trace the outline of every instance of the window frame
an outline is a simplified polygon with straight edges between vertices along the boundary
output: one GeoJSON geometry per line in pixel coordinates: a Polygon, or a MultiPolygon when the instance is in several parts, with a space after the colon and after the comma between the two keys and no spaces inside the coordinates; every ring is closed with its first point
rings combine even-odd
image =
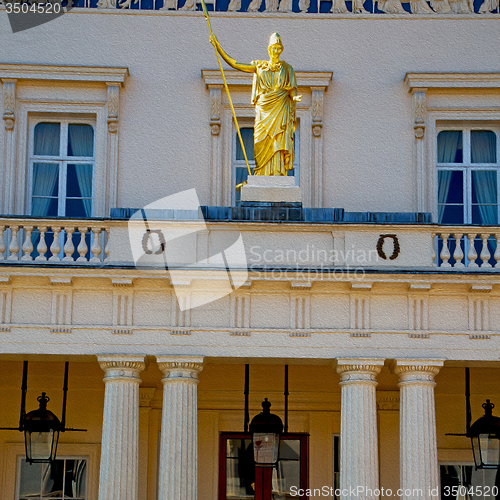
{"type": "MultiPolygon", "coordinates": [[[[58,442],[58,454],[56,458],[72,458],[87,459],[87,496],[89,500],[98,498],[99,478],[99,468],[100,444],[78,443],[64,443],[58,442]]],[[[25,458],[25,447],[24,441],[15,443],[5,443],[4,452],[4,481],[0,484],[0,498],[15,499],[15,495],[19,491],[18,484],[18,462],[19,458],[25,458]]]]}
{"type": "MultiPolygon", "coordinates": [[[[68,456],[56,456],[56,460],[86,460],[86,477],[85,492],[85,496],[83,500],[91,500],[91,497],[89,495],[89,457],[85,456],[79,456],[72,455],[68,456]]],[[[22,455],[18,455],[17,458],[16,481],[16,485],[15,500],[19,500],[21,496],[20,494],[21,478],[21,466],[22,460],[26,458],[26,457],[22,455]]],[[[65,497],[63,492],[63,497],[66,500],[72,500],[71,498],[65,497]]],[[[39,497],[30,497],[34,500],[39,500],[39,497]]]]}
{"type": "MultiPolygon", "coordinates": [[[[219,486],[218,491],[218,500],[226,500],[226,445],[227,439],[249,439],[250,436],[240,432],[221,432],[219,436],[219,459],[218,482],[219,486]]],[[[302,463],[302,457],[305,457],[303,466],[301,464],[300,479],[300,488],[306,490],[308,487],[309,479],[308,475],[309,471],[309,434],[305,433],[289,433],[288,435],[282,436],[281,440],[300,440],[300,445],[301,461],[302,463]]],[[[306,500],[306,495],[295,498],[302,500],[306,500]]]]}
{"type": "Polygon", "coordinates": [[[51,114],[46,116],[32,116],[29,123],[28,150],[28,170],[26,188],[26,213],[31,216],[33,191],[33,163],[57,163],[59,170],[58,205],[58,217],[66,217],[65,212],[65,204],[67,200],[66,184],[67,178],[67,168],[68,164],[92,164],[92,182],[91,213],[90,217],[94,217],[95,199],[96,153],[96,119],[80,117],[77,115],[68,116],[51,114]],[[41,158],[34,155],[34,131],[37,123],[61,123],[60,140],[60,152],[68,143],[68,128],[69,124],[83,124],[92,126],[94,135],[93,146],[93,157],[72,157],[68,155],[48,156],[41,158]]]}
{"type": "Polygon", "coordinates": [[[4,135],[4,142],[7,152],[3,176],[4,182],[0,189],[0,209],[4,214],[25,215],[27,211],[26,185],[29,173],[28,158],[29,122],[32,115],[39,114],[53,114],[60,115],[67,114],[92,116],[95,120],[95,168],[94,217],[107,217],[117,202],[118,155],[120,91],[124,86],[129,74],[128,67],[84,66],[68,66],[1,63],[0,68],[0,81],[3,85],[3,99],[7,117],[4,135]]]}
{"type": "MultiPolygon", "coordinates": [[[[497,219],[500,224],[500,125],[476,123],[472,125],[468,122],[458,121],[454,123],[453,121],[443,123],[440,120],[436,125],[434,137],[435,139],[435,148],[436,192],[436,202],[437,214],[439,213],[438,193],[439,187],[437,179],[439,171],[459,171],[463,172],[463,218],[464,222],[459,225],[481,225],[472,223],[472,171],[493,171],[497,172],[497,219]],[[471,158],[471,131],[490,131],[494,133],[496,137],[496,163],[472,163],[471,158]],[[437,152],[438,150],[437,145],[439,133],[446,131],[462,131],[462,148],[463,154],[462,163],[439,163],[437,152]]],[[[436,222],[440,223],[437,215],[436,222]]]]}

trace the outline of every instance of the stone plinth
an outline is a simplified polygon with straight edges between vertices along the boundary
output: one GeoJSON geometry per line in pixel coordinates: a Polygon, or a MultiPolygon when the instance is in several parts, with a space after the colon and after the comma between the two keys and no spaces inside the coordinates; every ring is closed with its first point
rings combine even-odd
{"type": "Polygon", "coordinates": [[[241,202],[264,202],[268,203],[272,202],[299,203],[302,201],[300,187],[295,185],[295,177],[289,176],[249,176],[246,185],[241,188],[241,202]]]}

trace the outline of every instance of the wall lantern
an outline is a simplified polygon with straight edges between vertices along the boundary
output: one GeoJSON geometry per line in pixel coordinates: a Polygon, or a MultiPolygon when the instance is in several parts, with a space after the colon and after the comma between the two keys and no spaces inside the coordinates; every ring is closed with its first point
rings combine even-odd
{"type": "Polygon", "coordinates": [[[280,417],[270,412],[271,404],[266,397],[262,403],[263,411],[253,418],[249,429],[252,439],[255,465],[259,467],[275,467],[279,458],[280,441],[283,430],[283,423],[280,417]]]}
{"type": "Polygon", "coordinates": [[[467,434],[471,439],[476,469],[498,469],[500,466],[500,418],[493,416],[492,411],[494,406],[488,398],[482,406],[485,411],[485,415],[480,418],[470,426],[467,434]]]}
{"type": "Polygon", "coordinates": [[[4,430],[17,430],[23,432],[25,437],[26,460],[29,464],[36,463],[49,463],[55,461],[58,442],[60,432],[73,431],[86,431],[86,429],[78,429],[66,428],[65,423],[66,408],[68,385],[68,375],[69,363],[65,362],[65,371],[63,391],[63,400],[62,417],[61,421],[52,412],[47,409],[47,404],[50,400],[44,391],[37,399],[39,403],[39,408],[26,414],[25,410],[27,387],[27,380],[28,362],[24,361],[23,372],[21,405],[19,427],[11,428],[0,428],[4,430]]]}
{"type": "MultiPolygon", "coordinates": [[[[464,436],[471,439],[472,447],[476,470],[481,469],[500,469],[500,418],[493,416],[492,411],[495,405],[491,403],[488,398],[482,406],[486,413],[471,425],[470,384],[470,370],[466,367],[465,372],[466,421],[466,433],[459,434],[455,433],[447,433],[446,435],[464,436]]],[[[497,475],[497,484],[500,479],[500,471],[497,475]]]]}

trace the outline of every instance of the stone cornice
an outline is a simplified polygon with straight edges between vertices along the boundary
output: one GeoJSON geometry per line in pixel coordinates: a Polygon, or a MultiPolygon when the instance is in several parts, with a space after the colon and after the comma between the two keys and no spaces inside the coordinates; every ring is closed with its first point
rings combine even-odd
{"type": "Polygon", "coordinates": [[[129,75],[129,70],[125,67],[98,67],[76,66],[36,65],[14,64],[0,64],[0,80],[10,79],[27,80],[44,80],[55,81],[78,82],[90,82],[113,83],[123,85],[129,75]]]}
{"type": "Polygon", "coordinates": [[[409,93],[419,89],[435,89],[439,88],[448,89],[483,88],[500,89],[500,73],[406,73],[404,81],[408,89],[409,93]]]}
{"type": "MultiPolygon", "coordinates": [[[[297,82],[299,87],[318,87],[326,90],[332,80],[333,76],[333,72],[307,71],[296,71],[297,82]]],[[[252,86],[253,77],[251,74],[238,71],[224,71],[229,86],[252,86]]],[[[222,76],[219,70],[202,70],[201,72],[203,80],[208,88],[212,86],[222,86],[223,84],[222,76]]]]}

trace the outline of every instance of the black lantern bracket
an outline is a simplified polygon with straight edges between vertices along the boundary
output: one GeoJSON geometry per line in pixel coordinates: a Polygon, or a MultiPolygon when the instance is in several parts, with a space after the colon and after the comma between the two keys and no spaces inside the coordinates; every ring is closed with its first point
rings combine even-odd
{"type": "Polygon", "coordinates": [[[87,429],[66,428],[66,410],[67,402],[68,382],[69,362],[65,362],[65,367],[63,393],[62,416],[60,420],[51,412],[47,408],[47,404],[50,400],[44,391],[37,399],[39,403],[39,408],[26,414],[27,377],[28,373],[28,361],[24,361],[23,366],[23,375],[21,389],[21,403],[19,427],[0,427],[0,430],[16,430],[21,432],[25,432],[25,440],[27,456],[26,457],[28,463],[43,463],[52,462],[55,458],[58,437],[60,432],[86,432],[87,429]],[[55,436],[53,445],[50,454],[47,458],[33,458],[31,454],[32,446],[31,441],[28,443],[32,433],[47,433],[51,433],[55,436]]]}

